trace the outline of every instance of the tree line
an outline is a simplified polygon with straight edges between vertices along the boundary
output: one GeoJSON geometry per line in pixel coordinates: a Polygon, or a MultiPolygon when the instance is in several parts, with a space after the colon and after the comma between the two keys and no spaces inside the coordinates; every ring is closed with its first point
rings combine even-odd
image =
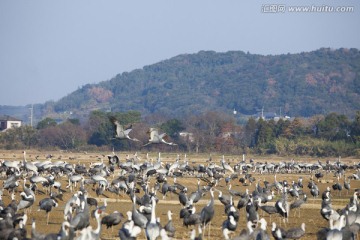
{"type": "Polygon", "coordinates": [[[101,111],[93,111],[85,121],[81,122],[77,119],[68,119],[60,123],[51,118],[46,118],[37,123],[37,127],[25,126],[10,129],[0,134],[0,148],[5,149],[58,149],[75,151],[100,150],[133,151],[143,150],[189,152],[216,152],[236,154],[275,154],[283,156],[298,155],[303,155],[323,157],[328,156],[360,156],[360,111],[356,111],[354,119],[350,119],[346,116],[336,113],[331,113],[327,115],[317,115],[310,118],[302,118],[271,120],[249,118],[244,124],[240,124],[234,116],[225,114],[221,112],[207,112],[189,117],[185,119],[171,118],[158,114],[148,115],[142,118],[141,113],[136,111],[110,113],[101,111]],[[114,139],[114,127],[109,120],[109,116],[114,116],[124,125],[132,124],[133,129],[130,135],[134,136],[142,142],[114,139]],[[157,145],[141,146],[148,141],[147,129],[156,126],[160,132],[165,132],[178,146],[157,145]]]}

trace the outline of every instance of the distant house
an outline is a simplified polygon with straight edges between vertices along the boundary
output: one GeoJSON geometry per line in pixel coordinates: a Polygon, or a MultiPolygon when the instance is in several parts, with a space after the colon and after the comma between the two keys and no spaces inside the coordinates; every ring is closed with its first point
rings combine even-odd
{"type": "Polygon", "coordinates": [[[193,133],[185,132],[180,132],[179,134],[182,138],[187,139],[191,142],[194,142],[194,138],[193,133]]]}
{"type": "Polygon", "coordinates": [[[0,116],[0,131],[6,131],[8,129],[13,128],[20,127],[22,123],[22,121],[13,117],[6,115],[2,115],[4,116],[0,116]]]}
{"type": "Polygon", "coordinates": [[[272,112],[265,112],[263,113],[259,113],[253,116],[256,120],[262,119],[266,121],[273,120],[276,122],[280,120],[280,119],[285,120],[290,120],[290,117],[288,116],[282,116],[282,117],[277,115],[276,113],[272,112]]]}

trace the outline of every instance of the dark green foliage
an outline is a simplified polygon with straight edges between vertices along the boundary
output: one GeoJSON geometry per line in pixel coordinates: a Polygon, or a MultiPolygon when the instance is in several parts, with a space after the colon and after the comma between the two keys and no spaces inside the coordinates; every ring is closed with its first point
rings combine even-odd
{"type": "Polygon", "coordinates": [[[244,133],[243,136],[243,148],[247,146],[250,147],[254,147],[256,144],[255,138],[257,130],[256,122],[254,118],[250,118],[247,123],[245,127],[244,133]]]}
{"type": "Polygon", "coordinates": [[[180,120],[176,119],[171,119],[166,122],[162,124],[161,124],[160,128],[165,132],[174,140],[179,138],[179,133],[184,130],[185,130],[185,128],[180,120]]]}
{"type": "Polygon", "coordinates": [[[140,113],[135,111],[131,111],[124,113],[116,112],[118,113],[107,113],[100,111],[93,111],[90,115],[87,125],[88,135],[90,136],[88,142],[89,144],[93,144],[99,146],[108,145],[112,145],[115,149],[129,150],[129,144],[126,140],[122,140],[114,139],[115,133],[115,128],[109,119],[110,116],[114,117],[124,126],[138,122],[140,122],[141,117],[140,113]]]}
{"type": "Polygon", "coordinates": [[[353,142],[357,144],[360,144],[360,111],[357,111],[355,117],[355,118],[352,124],[351,123],[350,132],[350,137],[353,142]]]}
{"type": "Polygon", "coordinates": [[[350,122],[346,116],[344,115],[339,115],[335,113],[330,113],[332,114],[327,115],[324,120],[320,121],[317,126],[318,128],[317,136],[324,139],[332,141],[343,140],[350,140],[350,122]]]}
{"type": "Polygon", "coordinates": [[[44,119],[39,122],[38,121],[37,128],[38,129],[40,129],[38,130],[53,126],[56,126],[57,124],[55,120],[51,118],[48,117],[44,119]]]}
{"type": "Polygon", "coordinates": [[[77,119],[73,118],[75,119],[68,119],[69,122],[75,125],[80,125],[80,121],[81,120],[77,119]]]}

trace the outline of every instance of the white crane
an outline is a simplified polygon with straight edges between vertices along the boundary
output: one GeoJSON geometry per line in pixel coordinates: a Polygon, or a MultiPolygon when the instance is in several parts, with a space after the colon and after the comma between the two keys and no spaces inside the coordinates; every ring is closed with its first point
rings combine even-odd
{"type": "Polygon", "coordinates": [[[146,146],[150,144],[157,143],[162,143],[173,146],[178,145],[172,142],[169,142],[168,135],[165,133],[159,134],[158,129],[156,128],[149,128],[148,132],[147,133],[149,134],[149,138],[148,143],[142,146],[146,146]]]}
{"type": "Polygon", "coordinates": [[[67,222],[68,218],[72,215],[72,213],[73,208],[80,206],[80,200],[79,195],[80,194],[76,193],[66,202],[64,209],[64,218],[67,222]]]}
{"type": "Polygon", "coordinates": [[[77,183],[83,180],[85,178],[81,175],[71,175],[70,177],[69,175],[68,184],[66,187],[66,188],[70,188],[71,192],[73,191],[73,187],[76,187],[77,183]]]}
{"type": "Polygon", "coordinates": [[[97,182],[102,182],[106,183],[107,186],[107,181],[108,183],[107,179],[100,175],[94,175],[90,178],[94,181],[97,182]]]}
{"type": "Polygon", "coordinates": [[[3,161],[2,164],[8,168],[12,168],[18,172],[20,172],[19,167],[20,169],[20,162],[18,161],[3,161]]]}
{"type": "Polygon", "coordinates": [[[30,172],[31,171],[35,173],[36,174],[38,174],[38,169],[33,163],[29,162],[27,162],[26,157],[26,151],[23,151],[23,165],[26,171],[30,172]]]}
{"type": "Polygon", "coordinates": [[[82,229],[78,238],[75,239],[80,240],[88,240],[86,239],[96,240],[100,239],[101,229],[101,221],[100,217],[102,213],[101,209],[96,209],[95,212],[95,217],[97,224],[97,228],[95,229],[92,228],[92,226],[88,226],[88,227],[82,229]]]}
{"type": "Polygon", "coordinates": [[[129,220],[125,222],[122,227],[119,231],[119,235],[120,239],[136,239],[136,237],[140,234],[142,230],[139,226],[135,225],[135,224],[132,218],[132,212],[130,211],[127,212],[128,219],[129,220]]]}
{"type": "Polygon", "coordinates": [[[146,228],[146,235],[147,239],[151,240],[155,240],[156,238],[160,236],[160,228],[156,220],[155,210],[156,202],[155,198],[153,196],[151,200],[152,200],[151,217],[150,222],[147,223],[146,228]]]}
{"type": "Polygon", "coordinates": [[[129,134],[132,130],[132,125],[127,126],[125,129],[123,125],[120,124],[120,123],[116,118],[112,116],[113,117],[109,117],[110,121],[114,124],[115,128],[115,139],[128,139],[134,141],[139,141],[139,140],[135,138],[131,138],[129,135],[129,134]]]}
{"type": "Polygon", "coordinates": [[[230,173],[234,173],[234,169],[228,164],[226,162],[224,158],[224,154],[221,161],[221,162],[223,169],[232,172],[230,173]]]}

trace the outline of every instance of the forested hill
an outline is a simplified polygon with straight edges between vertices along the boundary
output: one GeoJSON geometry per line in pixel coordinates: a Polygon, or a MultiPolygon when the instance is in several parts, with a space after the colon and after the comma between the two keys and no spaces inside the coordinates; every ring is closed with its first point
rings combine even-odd
{"type": "Polygon", "coordinates": [[[349,115],[353,115],[355,111],[360,109],[360,52],[356,49],[324,49],[296,54],[272,55],[267,56],[234,51],[219,53],[211,51],[204,51],[194,54],[183,54],[164,61],[129,72],[122,73],[110,80],[95,84],[88,84],[56,102],[52,107],[57,112],[69,111],[84,112],[96,109],[110,109],[121,112],[131,110],[139,111],[144,115],[156,112],[168,114],[175,117],[205,111],[224,111],[231,112],[234,108],[240,113],[248,115],[254,114],[264,107],[265,111],[278,111],[281,106],[283,113],[292,116],[308,116],[333,112],[349,115]]]}

